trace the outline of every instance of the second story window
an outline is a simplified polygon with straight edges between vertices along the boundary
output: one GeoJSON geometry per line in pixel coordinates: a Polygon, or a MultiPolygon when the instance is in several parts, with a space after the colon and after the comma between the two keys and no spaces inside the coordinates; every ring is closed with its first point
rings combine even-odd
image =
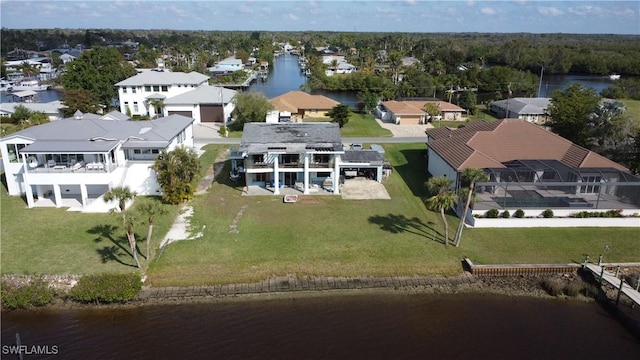
{"type": "Polygon", "coordinates": [[[132,87],[132,93],[134,93],[134,95],[137,91],[137,87],[132,87]]]}
{"type": "Polygon", "coordinates": [[[264,155],[262,154],[255,154],[251,156],[254,163],[259,163],[257,164],[264,163],[264,155]]]}
{"type": "Polygon", "coordinates": [[[164,85],[161,87],[161,91],[164,92],[168,92],[168,86],[164,85]]]}
{"type": "Polygon", "coordinates": [[[160,86],[158,85],[153,85],[153,91],[155,92],[159,92],[160,90],[160,86]]]}
{"type": "Polygon", "coordinates": [[[152,87],[149,85],[145,85],[144,88],[145,92],[151,92],[152,87]]]}
{"type": "Polygon", "coordinates": [[[122,87],[122,91],[123,93],[127,93],[127,87],[122,87]]]}

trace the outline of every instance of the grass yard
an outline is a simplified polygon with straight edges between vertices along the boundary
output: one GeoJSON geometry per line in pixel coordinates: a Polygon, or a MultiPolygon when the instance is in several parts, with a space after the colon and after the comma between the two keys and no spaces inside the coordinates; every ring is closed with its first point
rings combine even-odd
{"type": "Polygon", "coordinates": [[[625,114],[631,117],[635,123],[636,125],[640,126],[640,100],[619,100],[627,107],[627,112],[626,110],[625,114]]]}
{"type": "MultiPolygon", "coordinates": [[[[129,246],[121,223],[116,214],[89,214],[67,211],[63,208],[37,208],[27,209],[25,201],[21,197],[7,196],[4,184],[0,196],[0,210],[1,270],[2,274],[11,273],[80,274],[90,274],[106,272],[129,272],[135,269],[135,263],[130,255],[129,246]]],[[[174,206],[166,206],[168,213],[157,218],[154,227],[151,258],[155,257],[155,251],[177,214],[178,208],[174,206]]],[[[139,224],[135,230],[140,250],[144,254],[147,225],[139,224]]],[[[144,266],[147,262],[142,256],[138,256],[144,266]]]]}
{"type": "MultiPolygon", "coordinates": [[[[193,200],[195,212],[191,223],[196,231],[203,231],[203,238],[175,243],[169,246],[158,261],[152,264],[148,274],[152,286],[189,285],[258,281],[273,275],[295,274],[299,276],[312,275],[344,276],[367,275],[449,275],[461,272],[460,260],[466,256],[478,263],[551,263],[581,262],[588,253],[593,260],[610,243],[610,248],[604,259],[612,262],[637,261],[640,253],[637,228],[533,229],[466,229],[460,249],[443,246],[443,228],[438,214],[427,210],[421,200],[427,195],[423,184],[426,179],[425,144],[385,144],[387,159],[395,166],[392,176],[384,181],[392,200],[347,201],[335,196],[303,196],[296,204],[284,204],[281,196],[246,197],[241,195],[241,188],[233,188],[226,176],[213,183],[210,192],[193,200]],[[230,232],[230,224],[237,224],[238,233],[230,232]]],[[[451,237],[458,223],[457,218],[448,215],[451,237]]],[[[220,147],[209,145],[209,151],[220,147]]]]}

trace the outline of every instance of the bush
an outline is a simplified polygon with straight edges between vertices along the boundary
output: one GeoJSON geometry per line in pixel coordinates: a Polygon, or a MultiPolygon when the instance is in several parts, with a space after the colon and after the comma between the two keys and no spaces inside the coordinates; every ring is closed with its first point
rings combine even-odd
{"type": "Polygon", "coordinates": [[[545,218],[553,218],[554,215],[553,210],[549,209],[545,209],[547,210],[543,211],[542,216],[545,218]]]}
{"type": "Polygon", "coordinates": [[[502,218],[510,218],[511,216],[509,211],[507,210],[506,210],[501,214],[502,218]]]}
{"type": "Polygon", "coordinates": [[[578,296],[579,294],[583,292],[584,286],[584,282],[580,280],[575,280],[577,281],[572,281],[568,283],[564,290],[564,293],[569,296],[574,297],[578,296]]]}
{"type": "Polygon", "coordinates": [[[486,215],[487,218],[498,218],[499,212],[499,210],[497,209],[491,209],[487,211],[485,215],[486,215]]]}
{"type": "Polygon", "coordinates": [[[514,217],[519,218],[524,218],[525,214],[525,212],[521,209],[519,209],[515,211],[514,216],[514,217]]]}
{"type": "Polygon", "coordinates": [[[624,217],[624,216],[621,209],[616,209],[612,210],[609,210],[605,212],[601,212],[593,211],[594,212],[587,211],[583,211],[571,214],[571,217],[578,218],[589,218],[593,217],[612,218],[617,218],[624,217]]]}
{"type": "Polygon", "coordinates": [[[548,278],[543,280],[541,284],[543,288],[549,295],[553,296],[557,296],[563,293],[564,288],[564,284],[562,280],[555,278],[548,278]]]}
{"type": "Polygon", "coordinates": [[[92,302],[99,303],[104,303],[125,302],[133,299],[140,290],[142,285],[140,274],[100,274],[98,275],[90,275],[82,277],[69,293],[70,298],[76,301],[86,303],[92,302]]]}
{"type": "Polygon", "coordinates": [[[52,302],[55,295],[55,291],[49,287],[47,282],[41,277],[35,277],[26,284],[17,284],[3,281],[1,287],[2,307],[8,309],[28,309],[37,306],[43,306],[52,302]]]}

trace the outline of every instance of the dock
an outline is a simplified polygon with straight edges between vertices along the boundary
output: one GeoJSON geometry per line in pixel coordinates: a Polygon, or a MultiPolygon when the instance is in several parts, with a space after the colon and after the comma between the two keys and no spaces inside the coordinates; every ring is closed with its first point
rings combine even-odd
{"type": "MultiPolygon", "coordinates": [[[[596,264],[586,263],[582,268],[589,271],[594,275],[596,279],[607,283],[618,290],[618,298],[616,302],[617,303],[621,293],[625,294],[632,301],[637,305],[640,305],[640,293],[637,288],[634,288],[622,279],[617,277],[614,273],[607,271],[604,265],[600,266],[596,264]]],[[[611,267],[610,263],[607,267],[611,267]]],[[[613,264],[615,267],[617,264],[613,264]]]]}

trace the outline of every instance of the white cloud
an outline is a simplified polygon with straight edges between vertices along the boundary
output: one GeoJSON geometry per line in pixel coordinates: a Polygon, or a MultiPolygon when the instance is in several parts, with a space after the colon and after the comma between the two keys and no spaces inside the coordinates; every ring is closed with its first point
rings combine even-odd
{"type": "Polygon", "coordinates": [[[493,8],[485,7],[481,9],[480,12],[485,15],[494,15],[498,14],[499,11],[493,8]]]}
{"type": "Polygon", "coordinates": [[[604,9],[598,6],[585,5],[583,6],[573,7],[569,7],[569,12],[573,14],[584,16],[585,15],[604,15],[605,11],[604,9]]]}
{"type": "Polygon", "coordinates": [[[299,20],[299,17],[294,14],[290,13],[288,13],[287,16],[288,19],[293,20],[299,20]]]}
{"type": "Polygon", "coordinates": [[[558,16],[563,15],[562,11],[555,7],[538,7],[537,9],[538,13],[539,13],[545,16],[558,16]]]}

